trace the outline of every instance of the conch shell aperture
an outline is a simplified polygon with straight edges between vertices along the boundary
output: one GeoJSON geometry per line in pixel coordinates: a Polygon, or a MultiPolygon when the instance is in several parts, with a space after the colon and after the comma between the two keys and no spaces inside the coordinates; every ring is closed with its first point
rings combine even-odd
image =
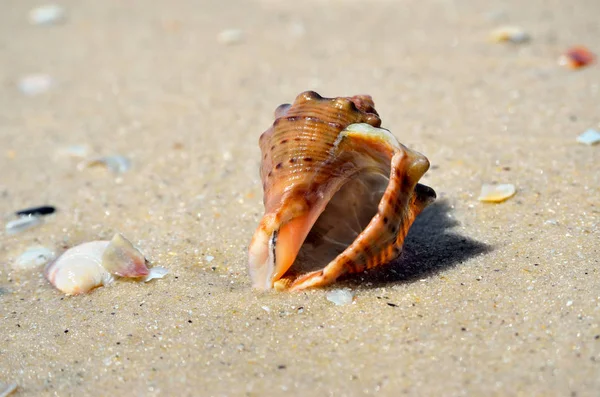
{"type": "Polygon", "coordinates": [[[360,95],[352,97],[324,98],[313,91],[301,93],[292,105],[284,104],[276,108],[274,125],[262,134],[259,141],[262,154],[261,177],[263,184],[265,213],[252,239],[249,250],[249,269],[253,287],[260,289],[284,289],[297,290],[328,285],[345,273],[356,273],[390,262],[400,254],[404,240],[415,217],[436,198],[434,190],[417,182],[430,167],[426,157],[402,145],[388,130],[380,128],[381,122],[370,96],[360,95]]]}

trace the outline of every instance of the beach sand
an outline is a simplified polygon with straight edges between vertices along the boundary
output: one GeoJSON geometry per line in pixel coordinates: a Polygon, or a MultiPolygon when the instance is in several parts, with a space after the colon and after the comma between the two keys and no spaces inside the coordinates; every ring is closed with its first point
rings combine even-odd
{"type": "Polygon", "coordinates": [[[597,396],[600,390],[600,146],[579,145],[575,138],[588,128],[599,128],[600,70],[598,64],[576,71],[559,66],[556,59],[571,45],[583,44],[600,54],[600,4],[597,0],[563,1],[301,1],[60,1],[67,18],[51,26],[33,26],[26,15],[40,2],[0,1],[0,211],[7,222],[14,211],[47,203],[58,208],[42,225],[15,235],[0,234],[0,382],[18,384],[15,396],[354,396],[363,395],[466,396],[597,396]],[[260,293],[251,289],[246,267],[247,245],[263,213],[258,136],[272,124],[274,108],[312,89],[326,97],[371,94],[385,126],[404,144],[427,155],[433,166],[422,181],[437,190],[439,200],[421,215],[408,236],[403,257],[386,268],[342,280],[331,288],[351,288],[354,304],[339,307],[329,302],[323,289],[297,293],[260,293]],[[84,295],[67,298],[44,279],[41,269],[17,272],[11,264],[31,245],[42,245],[60,252],[79,243],[110,238],[116,231],[125,234],[153,263],[170,269],[167,277],[147,283],[120,281],[84,295]],[[72,145],[87,145],[90,157],[119,154],[133,161],[129,171],[118,176],[100,167],[79,169],[80,160],[64,153],[72,145]],[[477,200],[482,183],[514,183],[518,194],[502,204],[485,204],[477,200]],[[490,43],[489,32],[502,25],[519,25],[532,36],[528,44],[490,43]],[[29,97],[18,90],[18,80],[32,73],[46,73],[55,82],[46,93],[29,97]],[[242,30],[240,43],[222,43],[217,36],[226,29],[242,30]]]}

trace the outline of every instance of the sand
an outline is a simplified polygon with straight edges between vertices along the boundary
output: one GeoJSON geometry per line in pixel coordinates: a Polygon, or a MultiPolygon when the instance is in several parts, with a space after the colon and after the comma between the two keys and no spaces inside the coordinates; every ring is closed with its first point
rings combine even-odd
{"type": "Polygon", "coordinates": [[[570,45],[583,44],[600,53],[600,3],[596,0],[566,1],[313,1],[297,2],[263,1],[60,1],[68,15],[62,23],[50,26],[31,26],[26,14],[40,2],[0,1],[0,210],[6,222],[13,211],[47,203],[59,208],[43,225],[13,236],[0,234],[0,382],[17,382],[16,396],[259,396],[276,395],[313,396],[398,395],[597,396],[600,389],[600,301],[599,292],[600,146],[579,145],[575,138],[586,129],[599,127],[600,66],[574,71],[558,66],[557,59],[570,45]],[[327,97],[371,93],[384,123],[404,144],[427,155],[433,166],[423,181],[438,192],[438,202],[423,213],[410,232],[403,257],[385,269],[343,280],[334,287],[352,289],[355,303],[338,307],[326,299],[326,289],[294,294],[253,292],[246,271],[246,247],[263,211],[257,138],[271,123],[274,108],[310,88],[327,97]],[[167,277],[146,284],[121,281],[83,296],[66,297],[50,286],[40,271],[14,271],[14,258],[34,244],[59,250],[87,241],[110,238],[117,230],[132,240],[156,264],[171,270],[167,277]],[[88,145],[90,157],[120,153],[132,160],[132,169],[117,176],[102,168],[78,169],[79,160],[63,153],[71,145],[88,145]],[[477,201],[482,183],[514,183],[518,193],[503,204],[488,204],[477,201]],[[531,36],[531,41],[520,45],[489,43],[489,32],[505,24],[522,26],[531,36]],[[55,82],[46,93],[29,97],[18,91],[18,79],[33,73],[47,73],[55,82]],[[241,42],[219,43],[220,31],[242,29],[241,42]]]}

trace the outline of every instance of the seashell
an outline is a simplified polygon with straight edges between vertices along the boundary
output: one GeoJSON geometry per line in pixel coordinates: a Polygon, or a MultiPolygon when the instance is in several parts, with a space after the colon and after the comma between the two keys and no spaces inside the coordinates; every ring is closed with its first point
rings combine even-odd
{"type": "Polygon", "coordinates": [[[589,129],[577,137],[577,142],[587,145],[591,146],[600,143],[600,132],[597,131],[593,129],[589,129]]]}
{"type": "Polygon", "coordinates": [[[477,200],[484,202],[489,202],[498,203],[503,202],[507,200],[516,194],[516,187],[512,184],[499,184],[495,185],[489,184],[483,184],[481,188],[481,193],[477,200]]]}
{"type": "Polygon", "coordinates": [[[32,246],[20,255],[17,258],[13,264],[13,268],[16,270],[28,270],[43,266],[44,265],[55,258],[55,254],[54,251],[48,248],[40,246],[32,246]]]}
{"type": "Polygon", "coordinates": [[[14,220],[7,222],[5,226],[5,230],[8,235],[13,235],[24,231],[39,225],[43,224],[43,219],[38,216],[31,216],[21,216],[14,220]]]}
{"type": "Polygon", "coordinates": [[[583,46],[574,46],[559,58],[559,63],[561,66],[565,66],[572,69],[577,69],[588,66],[594,62],[596,57],[589,49],[583,46]]]}
{"type": "Polygon", "coordinates": [[[122,277],[128,277],[135,278],[148,276],[149,271],[146,265],[147,262],[143,254],[133,246],[131,242],[118,233],[113,238],[102,255],[102,266],[112,274],[122,277]]]}
{"type": "Polygon", "coordinates": [[[102,255],[110,243],[109,241],[92,241],[73,247],[66,251],[54,261],[47,265],[45,271],[45,275],[52,285],[67,295],[76,295],[87,292],[99,286],[110,284],[114,279],[112,275],[102,266],[102,255]]]}
{"type": "Polygon", "coordinates": [[[517,26],[503,26],[492,31],[490,35],[491,40],[498,43],[503,42],[509,42],[517,44],[528,42],[530,39],[530,35],[521,28],[517,26]]]}
{"type": "Polygon", "coordinates": [[[254,235],[249,248],[249,270],[253,287],[260,289],[284,289],[297,290],[328,285],[345,273],[356,273],[390,262],[400,254],[405,237],[416,216],[435,199],[435,191],[417,182],[430,167],[426,157],[404,146],[387,130],[380,127],[381,122],[370,96],[360,95],[352,97],[324,98],[314,92],[301,93],[292,105],[284,104],[276,108],[274,125],[262,134],[259,141],[262,154],[261,177],[263,182],[265,213],[254,235]]]}
{"type": "Polygon", "coordinates": [[[17,390],[18,386],[15,382],[13,382],[6,384],[7,383],[0,382],[0,397],[6,397],[10,395],[17,390]]]}
{"type": "Polygon", "coordinates": [[[140,281],[146,282],[156,278],[163,278],[169,271],[161,267],[147,268],[147,261],[141,252],[134,247],[131,242],[120,234],[116,234],[111,241],[95,241],[81,244],[66,251],[54,261],[47,265],[45,272],[46,278],[58,289],[68,295],[75,295],[87,292],[94,288],[112,283],[114,276],[134,278],[140,281]]]}

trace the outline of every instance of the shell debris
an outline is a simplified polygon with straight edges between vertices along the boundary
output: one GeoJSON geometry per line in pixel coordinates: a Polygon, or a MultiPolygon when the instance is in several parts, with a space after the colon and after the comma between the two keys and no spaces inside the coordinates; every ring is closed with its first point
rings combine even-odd
{"type": "Polygon", "coordinates": [[[36,25],[49,25],[57,23],[63,21],[65,17],[65,10],[61,6],[54,4],[50,4],[42,6],[32,9],[29,13],[29,20],[31,24],[36,25]]]}
{"type": "Polygon", "coordinates": [[[326,295],[326,299],[331,302],[335,304],[340,306],[349,304],[353,302],[354,294],[348,289],[336,289],[329,291],[326,295]]]}
{"type": "Polygon", "coordinates": [[[19,81],[18,86],[19,90],[24,94],[28,96],[34,96],[42,94],[46,92],[51,89],[54,84],[53,79],[49,75],[45,74],[33,74],[22,77],[19,81]]]}
{"type": "Polygon", "coordinates": [[[577,142],[587,145],[591,146],[600,143],[600,132],[597,131],[593,129],[589,129],[577,137],[577,142]]]}
{"type": "Polygon", "coordinates": [[[22,216],[17,219],[8,222],[5,226],[5,230],[8,235],[13,235],[24,231],[39,225],[43,223],[42,217],[30,215],[32,216],[22,216]]]}
{"type": "Polygon", "coordinates": [[[40,216],[53,214],[56,210],[56,208],[52,206],[41,206],[37,207],[32,207],[17,211],[16,214],[18,216],[40,216]]]}
{"type": "Polygon", "coordinates": [[[591,64],[595,61],[595,55],[587,48],[583,46],[574,46],[559,58],[559,65],[567,67],[573,69],[579,69],[587,66],[591,64]]]}
{"type": "Polygon", "coordinates": [[[0,397],[6,397],[10,395],[14,392],[15,392],[18,386],[15,382],[10,383],[6,384],[7,383],[0,382],[0,397]]]}
{"type": "Polygon", "coordinates": [[[220,32],[217,37],[217,41],[222,44],[229,45],[237,44],[242,42],[244,37],[244,32],[239,29],[227,29],[220,32]]]}
{"type": "Polygon", "coordinates": [[[505,201],[516,194],[516,187],[512,184],[483,184],[481,190],[480,196],[478,198],[479,201],[486,202],[499,203],[505,201]]]}
{"type": "Polygon", "coordinates": [[[116,174],[121,174],[127,172],[131,167],[131,160],[126,157],[119,155],[110,155],[91,160],[83,164],[83,168],[86,168],[98,166],[104,166],[112,172],[116,174]]]}
{"type": "Polygon", "coordinates": [[[509,42],[519,44],[527,42],[531,39],[530,35],[521,28],[517,26],[503,26],[492,31],[490,35],[491,40],[498,43],[505,42],[509,42]]]}
{"type": "Polygon", "coordinates": [[[54,259],[56,255],[54,251],[48,248],[41,246],[33,246],[29,248],[18,257],[13,264],[13,268],[16,270],[27,270],[36,268],[46,264],[54,259]]]}
{"type": "Polygon", "coordinates": [[[134,247],[132,243],[117,232],[102,254],[102,266],[110,273],[117,276],[135,278],[148,276],[149,271],[146,265],[146,260],[142,253],[134,247]]]}

